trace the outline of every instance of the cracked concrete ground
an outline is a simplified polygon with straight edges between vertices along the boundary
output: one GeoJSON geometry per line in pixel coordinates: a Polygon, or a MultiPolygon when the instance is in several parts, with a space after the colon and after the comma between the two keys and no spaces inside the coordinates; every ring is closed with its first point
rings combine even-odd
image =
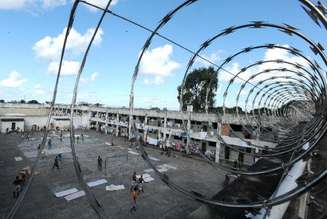
{"type": "MultiPolygon", "coordinates": [[[[140,156],[133,153],[128,153],[128,143],[125,139],[102,134],[94,131],[78,130],[76,134],[84,134],[84,141],[79,141],[76,146],[77,155],[83,172],[85,181],[88,182],[100,179],[106,179],[108,183],[91,188],[97,199],[102,205],[109,218],[185,218],[202,204],[191,200],[167,187],[153,172],[148,172],[155,180],[144,185],[145,192],[138,197],[137,204],[137,210],[134,214],[129,212],[131,203],[129,190],[130,182],[133,170],[140,174],[149,168],[140,156]],[[117,191],[106,191],[105,186],[111,184],[124,185],[126,189],[117,191]],[[97,167],[97,158],[100,154],[107,166],[103,165],[103,170],[99,171],[97,167]],[[115,146],[109,146],[106,142],[114,142],[115,146]]],[[[44,158],[40,161],[35,178],[15,218],[25,219],[40,218],[98,218],[89,205],[85,196],[68,202],[63,198],[57,198],[53,193],[74,187],[80,190],[75,173],[72,161],[67,132],[62,143],[59,138],[59,133],[51,133],[52,145],[50,149],[46,146],[44,158]],[[54,158],[60,151],[64,155],[60,165],[60,170],[52,169],[54,158]]],[[[21,168],[31,164],[35,158],[37,147],[41,140],[41,133],[35,133],[30,140],[24,139],[16,134],[5,135],[0,133],[0,218],[6,214],[14,203],[12,195],[13,187],[12,182],[21,168]],[[23,161],[17,161],[13,158],[21,156],[23,161]]],[[[146,149],[149,155],[160,160],[152,162],[158,165],[167,164],[175,168],[168,168],[167,172],[168,176],[181,186],[210,197],[221,190],[225,175],[202,161],[184,157],[179,153],[169,157],[161,155],[159,150],[148,147],[146,149]]],[[[133,152],[137,152],[135,148],[131,148],[133,152]]]]}

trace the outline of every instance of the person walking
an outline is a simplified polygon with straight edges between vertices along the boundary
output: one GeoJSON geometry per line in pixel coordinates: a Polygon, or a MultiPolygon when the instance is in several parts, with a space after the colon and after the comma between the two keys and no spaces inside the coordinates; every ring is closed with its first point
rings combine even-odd
{"type": "Polygon", "coordinates": [[[13,195],[14,198],[18,198],[19,194],[21,190],[21,186],[22,182],[20,178],[18,177],[20,176],[16,176],[15,180],[14,180],[13,184],[15,187],[13,194],[13,195]]]}
{"type": "Polygon", "coordinates": [[[132,181],[136,181],[135,182],[137,181],[136,172],[137,171],[134,171],[132,177],[132,181]]]}
{"type": "Polygon", "coordinates": [[[138,195],[138,187],[136,186],[134,186],[131,191],[131,204],[130,213],[133,213],[131,212],[136,211],[136,203],[138,195]]]}
{"type": "Polygon", "coordinates": [[[60,140],[62,143],[63,138],[63,134],[61,129],[60,134],[60,140]]]}
{"type": "Polygon", "coordinates": [[[102,171],[102,165],[103,161],[101,157],[100,158],[100,154],[97,159],[98,169],[100,171],[102,171]]]}
{"type": "Polygon", "coordinates": [[[62,163],[62,153],[60,153],[56,156],[58,160],[62,163]]]}
{"type": "Polygon", "coordinates": [[[48,142],[48,149],[51,149],[52,145],[51,139],[49,139],[48,142]]]}
{"type": "Polygon", "coordinates": [[[78,134],[76,137],[76,143],[79,143],[79,138],[80,138],[78,134]]]}
{"type": "Polygon", "coordinates": [[[144,193],[143,184],[144,182],[143,175],[141,174],[138,180],[138,184],[139,192],[140,190],[143,194],[144,193]]]}
{"type": "Polygon", "coordinates": [[[58,154],[55,158],[54,163],[52,168],[53,170],[56,166],[57,170],[61,169],[59,167],[59,161],[58,154]]]}
{"type": "Polygon", "coordinates": [[[224,187],[228,185],[230,181],[230,178],[228,174],[225,174],[225,179],[223,183],[223,185],[224,187]]]}

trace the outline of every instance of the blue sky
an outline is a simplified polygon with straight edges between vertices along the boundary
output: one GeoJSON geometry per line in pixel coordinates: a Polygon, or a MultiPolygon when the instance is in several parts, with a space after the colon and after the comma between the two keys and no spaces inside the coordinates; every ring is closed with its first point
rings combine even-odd
{"type": "MultiPolygon", "coordinates": [[[[0,22],[2,29],[0,36],[1,47],[0,72],[0,98],[5,100],[36,99],[42,102],[49,100],[54,86],[59,51],[62,44],[61,38],[66,25],[72,2],[71,0],[0,0],[0,22]]],[[[201,43],[223,29],[232,25],[239,25],[256,20],[262,20],[277,24],[286,23],[300,28],[303,33],[326,48],[326,35],[323,29],[316,26],[303,11],[297,0],[254,0],[250,1],[224,0],[219,1],[205,0],[200,0],[194,4],[184,9],[159,32],[193,50],[197,50],[201,43]]],[[[78,100],[94,103],[98,102],[113,106],[128,106],[128,100],[131,78],[138,55],[149,33],[115,17],[107,15],[101,28],[101,32],[90,52],[88,60],[83,73],[78,100]]],[[[191,54],[179,48],[160,38],[156,37],[153,41],[144,59],[136,85],[135,94],[135,103],[137,107],[144,107],[157,106],[172,109],[178,109],[177,92],[176,88],[181,82],[186,66],[191,54]]],[[[274,30],[242,30],[230,36],[217,40],[201,54],[218,64],[230,55],[247,46],[273,43],[301,48],[306,56],[315,58],[320,63],[320,58],[314,56],[303,41],[274,30]]],[[[61,78],[57,102],[62,103],[69,103],[71,99],[71,94],[74,84],[76,71],[83,51],[100,16],[100,12],[81,5],[75,19],[74,29],[65,58],[65,70],[61,78]]],[[[111,9],[115,12],[132,19],[152,29],[153,30],[163,16],[182,2],[177,0],[116,0],[111,9]]],[[[229,70],[236,72],[242,67],[258,60],[277,57],[302,62],[281,51],[273,51],[260,50],[240,57],[225,67],[229,70]]],[[[222,75],[220,79],[220,87],[218,91],[216,105],[222,105],[222,95],[229,77],[222,75]]],[[[101,0],[89,0],[101,6],[107,1],[101,0]]],[[[234,104],[236,94],[228,99],[229,104],[234,104]]],[[[195,67],[203,66],[207,63],[197,61],[195,67]]]]}

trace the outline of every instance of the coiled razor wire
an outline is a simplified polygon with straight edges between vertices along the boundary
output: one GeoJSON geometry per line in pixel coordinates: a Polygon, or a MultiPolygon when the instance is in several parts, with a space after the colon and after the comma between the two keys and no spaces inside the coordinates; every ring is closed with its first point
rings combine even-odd
{"type": "Polygon", "coordinates": [[[15,215],[25,197],[25,196],[31,185],[33,181],[35,173],[36,168],[37,169],[38,165],[42,152],[44,149],[49,131],[49,128],[51,119],[54,109],[57,93],[58,88],[59,80],[61,73],[62,64],[68,36],[73,25],[75,13],[78,5],[78,1],[75,1],[70,12],[70,14],[67,26],[64,40],[63,45],[61,52],[60,61],[55,84],[51,103],[48,117],[44,131],[43,137],[40,145],[40,149],[38,151],[36,159],[33,164],[31,170],[31,175],[28,179],[27,183],[23,188],[19,196],[16,200],[13,206],[6,217],[8,219],[12,219],[15,215]]]}
{"type": "MultiPolygon", "coordinates": [[[[104,209],[90,190],[83,178],[83,174],[79,163],[77,158],[74,144],[75,142],[74,128],[73,119],[74,107],[76,103],[77,91],[79,81],[85,64],[87,59],[87,56],[95,37],[106,13],[105,10],[101,16],[83,57],[76,80],[70,110],[71,110],[70,123],[70,145],[72,153],[73,159],[73,163],[78,181],[80,185],[86,193],[87,199],[89,203],[96,213],[99,218],[107,218],[104,209]]],[[[57,76],[49,113],[44,134],[40,148],[38,152],[36,160],[33,164],[31,171],[31,176],[28,180],[26,185],[7,216],[7,219],[13,218],[20,206],[33,180],[36,169],[42,152],[46,143],[47,138],[49,130],[50,121],[54,108],[61,71],[63,59],[65,52],[67,40],[71,29],[73,26],[75,13],[78,6],[81,0],[75,0],[72,7],[70,14],[63,45],[61,55],[57,76]]],[[[106,10],[108,9],[112,1],[113,0],[109,0],[106,6],[106,10]]]]}
{"type": "MultiPolygon", "coordinates": [[[[303,57],[309,62],[314,72],[306,75],[304,68],[297,63],[291,63],[292,66],[300,69],[304,71],[297,71],[285,68],[267,69],[252,76],[246,81],[234,74],[232,75],[246,82],[239,89],[236,101],[238,103],[241,92],[247,84],[253,85],[252,94],[255,88],[264,91],[260,86],[265,82],[262,81],[255,86],[251,81],[257,76],[272,71],[291,72],[299,77],[283,76],[273,76],[265,81],[274,81],[273,83],[264,85],[265,88],[269,88],[272,92],[271,84],[285,86],[275,79],[285,79],[289,81],[288,88],[280,89],[275,93],[271,92],[266,98],[264,105],[274,109],[276,111],[270,113],[273,118],[280,118],[286,116],[286,112],[278,112],[279,107],[286,111],[286,104],[290,104],[292,97],[294,101],[316,101],[316,103],[321,103],[326,100],[325,94],[326,86],[325,80],[317,81],[316,73],[322,80],[323,78],[319,65],[316,61],[312,62],[302,55],[299,50],[295,48],[290,48],[291,53],[303,57]],[[319,85],[318,88],[313,88],[314,85],[319,85]]],[[[170,180],[169,176],[164,173],[159,172],[156,167],[152,163],[142,145],[140,145],[143,159],[152,167],[161,180],[171,188],[193,199],[207,204],[226,207],[249,208],[255,208],[266,207],[280,204],[302,194],[307,191],[326,176],[326,169],[322,171],[311,179],[306,185],[300,186],[284,194],[260,202],[244,203],[237,203],[220,201],[209,199],[200,194],[195,193],[179,186],[170,180]]],[[[303,34],[299,32],[297,28],[287,24],[279,25],[268,23],[261,21],[255,21],[249,24],[229,27],[215,36],[204,42],[198,50],[192,56],[187,66],[180,91],[180,110],[183,110],[182,101],[184,84],[189,70],[201,51],[209,46],[212,41],[219,37],[228,35],[240,29],[251,28],[270,28],[277,29],[291,36],[296,36],[300,38],[308,44],[315,55],[319,55],[326,65],[326,58],[323,52],[323,48],[319,43],[315,43],[303,34]]],[[[207,160],[212,165],[227,171],[238,174],[251,175],[266,174],[275,172],[279,170],[285,170],[291,166],[296,162],[304,158],[316,147],[318,143],[326,133],[326,117],[324,113],[321,118],[312,120],[306,127],[312,127],[311,132],[307,133],[306,140],[309,144],[309,147],[296,155],[291,156],[290,160],[280,166],[268,169],[252,172],[229,168],[211,161],[207,160]]],[[[153,38],[158,34],[157,32],[171,20],[179,11],[196,2],[198,0],[189,0],[180,5],[163,17],[157,26],[145,42],[139,57],[132,77],[130,95],[129,106],[130,110],[129,123],[133,124],[134,96],[134,87],[138,75],[140,64],[146,50],[149,48],[153,38]]],[[[290,145],[296,145],[293,149],[295,150],[301,147],[295,140],[294,136],[285,135],[282,142],[291,140],[290,145]]],[[[322,23],[326,26],[326,18],[320,13],[316,13],[322,23]]],[[[218,141],[225,146],[229,146],[219,134],[218,141]]],[[[260,148],[266,153],[270,153],[271,149],[260,148]]],[[[276,149],[281,147],[286,148],[286,145],[279,143],[276,149]]],[[[226,58],[225,63],[229,63],[233,57],[226,58]]],[[[129,125],[129,137],[131,137],[131,125],[129,125]]],[[[242,52],[248,52],[252,49],[247,48],[242,52]]],[[[317,7],[307,3],[307,7],[317,7]]],[[[264,60],[254,65],[261,65],[264,60]]],[[[260,145],[248,144],[255,147],[260,145]]],[[[267,46],[274,47],[274,43],[267,46]]],[[[248,69],[243,67],[242,72],[248,69]]],[[[257,121],[257,125],[260,126],[260,121],[257,121]]],[[[284,153],[291,152],[285,149],[284,153]]],[[[231,85],[235,80],[230,80],[231,85]]],[[[225,92],[224,98],[228,95],[225,92]]],[[[282,131],[292,131],[290,129],[282,131]]],[[[262,155],[257,154],[259,158],[262,155]]],[[[225,115],[225,106],[223,106],[224,110],[225,115]]],[[[282,120],[278,122],[286,122],[282,120]]],[[[301,1],[303,3],[308,1],[301,1]]]]}
{"type": "MultiPolygon", "coordinates": [[[[99,218],[107,218],[104,208],[103,208],[89,188],[85,181],[83,177],[83,173],[80,166],[78,159],[76,155],[75,146],[75,130],[73,122],[74,110],[75,104],[76,106],[76,102],[78,91],[78,87],[81,75],[83,70],[86,63],[87,57],[93,42],[106,14],[104,10],[98,22],[91,39],[85,52],[76,78],[70,110],[70,144],[73,158],[73,162],[75,170],[76,175],[78,179],[80,185],[86,193],[87,197],[88,200],[91,206],[97,214],[99,218]]],[[[107,10],[111,4],[112,0],[109,0],[105,8],[106,11],[107,10]]]]}
{"type": "MultiPolygon", "coordinates": [[[[12,219],[20,206],[29,188],[33,181],[34,175],[42,152],[46,143],[51,119],[54,109],[61,70],[68,37],[74,22],[74,18],[79,2],[103,11],[92,37],[84,54],[75,83],[72,100],[70,108],[70,144],[72,151],[74,168],[80,185],[86,192],[88,201],[97,214],[99,218],[105,218],[107,217],[103,208],[89,189],[84,180],[81,168],[76,155],[74,141],[75,140],[73,118],[77,95],[79,81],[90,49],[94,39],[106,13],[110,13],[112,15],[135,25],[151,33],[144,45],[132,76],[129,104],[130,113],[129,116],[129,137],[131,137],[131,124],[133,124],[134,96],[134,90],[135,82],[137,78],[141,61],[145,52],[149,47],[154,36],[160,37],[193,54],[185,73],[184,81],[196,57],[200,58],[218,68],[217,73],[222,70],[236,77],[239,77],[223,68],[224,64],[229,63],[234,56],[227,58],[224,63],[220,66],[207,59],[198,54],[204,49],[209,46],[212,41],[218,37],[228,35],[239,29],[248,28],[261,28],[268,27],[277,29],[290,35],[295,35],[301,38],[309,44],[315,56],[318,54],[326,65],[326,58],[323,52],[323,47],[319,44],[314,43],[295,28],[287,24],[283,25],[278,25],[257,21],[248,24],[235,27],[230,27],[209,40],[204,42],[198,51],[195,52],[172,40],[158,33],[159,30],[163,27],[181,10],[198,1],[199,0],[187,0],[163,17],[163,18],[154,30],[152,30],[140,24],[125,17],[108,10],[112,0],[109,0],[105,8],[100,7],[83,0],[75,0],[71,10],[66,31],[51,104],[47,121],[39,151],[31,169],[32,174],[23,190],[7,216],[8,219],[12,219]]],[[[260,97],[260,107],[262,99],[266,97],[263,105],[273,107],[274,111],[265,109],[266,115],[270,115],[275,118],[288,117],[290,110],[285,104],[290,105],[289,97],[291,96],[296,100],[312,100],[315,104],[319,103],[323,104],[326,100],[325,92],[326,90],[326,83],[321,74],[320,66],[316,61],[312,62],[302,55],[298,49],[294,48],[285,48],[293,54],[306,59],[313,71],[313,74],[309,73],[305,68],[297,63],[283,63],[293,65],[303,72],[294,72],[299,76],[304,77],[308,83],[303,83],[299,78],[285,77],[290,80],[282,82],[276,81],[259,88],[260,82],[254,85],[250,82],[251,77],[246,83],[251,84],[253,87],[247,98],[248,101],[250,95],[256,88],[260,89],[252,103],[253,109],[252,113],[255,118],[254,108],[255,100],[260,93],[269,87],[270,95],[264,94],[260,97]],[[277,110],[280,106],[283,108],[282,112],[277,110]],[[281,87],[286,85],[290,87],[282,89],[281,87]],[[304,75],[310,74],[310,79],[304,75]],[[319,88],[313,88],[315,83],[319,88]],[[320,76],[320,82],[318,79],[317,74],[320,76]]],[[[161,180],[174,190],[178,191],[190,198],[207,204],[228,207],[246,208],[251,207],[266,207],[280,204],[300,195],[308,190],[326,176],[326,170],[322,171],[311,179],[309,183],[301,187],[298,187],[285,194],[260,202],[244,203],[233,203],[211,200],[206,198],[200,194],[196,194],[181,187],[172,182],[166,174],[160,173],[152,163],[142,145],[140,145],[143,159],[152,167],[161,180]]],[[[326,133],[326,116],[321,109],[321,117],[318,116],[311,120],[311,123],[306,125],[312,131],[305,131],[303,135],[309,143],[308,149],[302,152],[297,156],[292,155],[288,163],[283,163],[282,165],[271,169],[251,172],[228,168],[209,161],[211,165],[236,174],[254,175],[271,173],[289,167],[309,154],[316,146],[316,145],[326,133]]],[[[315,23],[320,26],[320,22],[327,29],[326,10],[323,5],[315,5],[308,0],[299,0],[303,5],[302,7],[315,23]]],[[[286,135],[283,139],[283,144],[278,145],[277,148],[288,149],[276,152],[276,155],[287,153],[291,151],[290,147],[300,136],[292,135],[290,136],[286,135]]],[[[223,145],[238,151],[238,149],[230,145],[226,144],[222,138],[218,135],[218,140],[223,145]]],[[[268,44],[261,47],[263,48],[276,47],[282,47],[280,45],[268,44]]],[[[265,157],[267,154],[261,152],[253,155],[259,157],[265,157]]],[[[248,47],[240,53],[246,53],[256,47],[248,47]]],[[[245,86],[245,84],[240,89],[236,100],[238,105],[239,96],[242,90],[245,86]]],[[[299,143],[292,150],[299,150],[302,144],[299,143]]],[[[261,126],[261,120],[259,117],[256,121],[258,126],[261,126]]],[[[270,153],[272,149],[266,149],[260,148],[270,153]]],[[[278,79],[278,77],[272,77],[268,80],[278,79]]],[[[263,61],[259,61],[256,65],[261,65],[263,61]]],[[[239,118],[239,113],[237,108],[237,117],[239,118]]],[[[250,121],[247,115],[245,120],[250,121]]],[[[205,111],[208,112],[208,104],[205,111]]],[[[318,110],[317,104],[315,109],[318,110]]],[[[271,69],[266,69],[267,72],[271,69]]],[[[252,145],[256,147],[259,145],[252,145]]]]}

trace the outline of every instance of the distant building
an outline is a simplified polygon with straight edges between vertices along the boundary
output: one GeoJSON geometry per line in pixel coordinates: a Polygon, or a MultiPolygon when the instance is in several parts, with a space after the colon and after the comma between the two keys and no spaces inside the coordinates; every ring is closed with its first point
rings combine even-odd
{"type": "Polygon", "coordinates": [[[24,131],[25,129],[25,124],[24,115],[7,114],[6,116],[0,117],[0,121],[1,133],[6,133],[12,131],[24,131]]]}

